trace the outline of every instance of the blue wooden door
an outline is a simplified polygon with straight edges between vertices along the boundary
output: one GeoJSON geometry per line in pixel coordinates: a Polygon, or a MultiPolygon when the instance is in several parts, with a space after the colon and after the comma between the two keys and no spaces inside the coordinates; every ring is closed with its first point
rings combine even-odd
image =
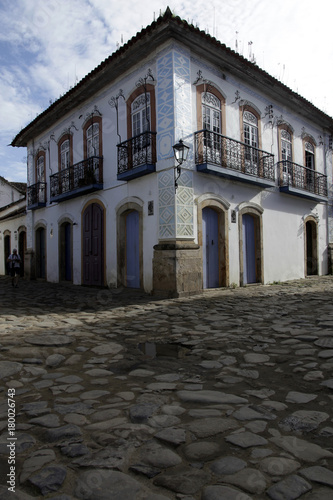
{"type": "Polygon", "coordinates": [[[218,213],[208,207],[203,209],[202,214],[202,227],[203,249],[203,288],[214,288],[219,287],[219,234],[218,213]]]}
{"type": "Polygon", "coordinates": [[[140,288],[140,264],[139,231],[139,215],[138,211],[134,210],[127,214],[126,219],[126,286],[132,288],[140,288]]]}
{"type": "Polygon", "coordinates": [[[257,281],[256,276],[256,260],[255,237],[255,227],[253,215],[245,214],[242,216],[243,232],[243,280],[244,284],[254,283],[257,281]]]}

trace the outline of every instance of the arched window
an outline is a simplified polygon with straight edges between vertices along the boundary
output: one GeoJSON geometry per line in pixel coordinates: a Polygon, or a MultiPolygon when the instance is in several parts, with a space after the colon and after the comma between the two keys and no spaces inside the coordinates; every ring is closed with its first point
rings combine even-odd
{"type": "Polygon", "coordinates": [[[60,164],[61,170],[68,168],[70,163],[69,156],[70,152],[69,141],[68,139],[61,144],[61,148],[60,155],[61,159],[60,164]]]}
{"type": "Polygon", "coordinates": [[[292,140],[293,138],[291,129],[285,125],[279,125],[279,156],[281,161],[280,166],[280,171],[281,181],[283,185],[288,185],[292,183],[294,177],[293,156],[292,140]]]}
{"type": "Polygon", "coordinates": [[[220,99],[213,94],[208,92],[204,92],[201,94],[202,106],[202,128],[216,133],[220,134],[222,129],[221,126],[221,103],[220,99]]]}
{"type": "Polygon", "coordinates": [[[38,153],[36,159],[36,182],[45,182],[45,153],[46,152],[42,151],[38,153]]]}
{"type": "Polygon", "coordinates": [[[243,140],[246,146],[244,152],[245,168],[245,172],[255,175],[259,174],[258,170],[259,158],[259,133],[258,118],[255,113],[251,110],[245,108],[242,113],[243,127],[243,140]]]}
{"type": "Polygon", "coordinates": [[[81,180],[81,184],[86,181],[87,184],[99,183],[103,182],[103,158],[102,127],[102,117],[98,116],[94,116],[85,123],[83,128],[84,150],[84,161],[80,163],[77,169],[77,177],[81,180]],[[84,176],[84,182],[82,179],[84,176]]]}
{"type": "Polygon", "coordinates": [[[225,125],[224,106],[225,100],[222,94],[216,88],[210,85],[208,89],[206,84],[197,85],[197,121],[198,131],[196,134],[196,154],[199,162],[207,162],[219,165],[221,164],[223,151],[223,138],[225,125]]]}
{"type": "Polygon", "coordinates": [[[134,91],[127,100],[127,131],[128,139],[124,144],[124,148],[119,149],[118,164],[118,168],[129,170],[144,165],[153,165],[156,161],[156,132],[155,89],[151,83],[145,86],[141,86],[134,91]]]}
{"type": "Polygon", "coordinates": [[[86,133],[87,156],[89,158],[93,157],[94,156],[99,156],[99,123],[93,123],[87,128],[86,133]]]}
{"type": "Polygon", "coordinates": [[[131,110],[132,132],[134,138],[142,133],[150,131],[151,114],[150,101],[150,94],[148,91],[147,94],[143,93],[134,100],[131,105],[131,110]]]}
{"type": "Polygon", "coordinates": [[[64,134],[60,139],[58,143],[58,157],[59,171],[62,171],[68,169],[72,163],[72,136],[69,134],[64,134]]]}
{"type": "Polygon", "coordinates": [[[243,125],[244,139],[244,143],[257,149],[259,145],[258,134],[258,120],[256,116],[252,112],[245,110],[243,114],[243,125]]]}
{"type": "Polygon", "coordinates": [[[306,141],[304,145],[305,151],[305,167],[313,170],[315,169],[315,148],[313,143],[308,141],[306,141]]]}
{"type": "Polygon", "coordinates": [[[314,140],[310,137],[304,137],[303,141],[304,153],[304,163],[306,168],[305,175],[305,189],[309,191],[314,192],[316,188],[315,183],[315,144],[314,140]]]}
{"type": "Polygon", "coordinates": [[[102,149],[102,118],[99,116],[95,116],[89,119],[85,124],[83,128],[84,150],[84,159],[88,159],[94,157],[102,157],[103,154],[102,149]]]}
{"type": "Polygon", "coordinates": [[[292,160],[292,138],[291,134],[288,130],[284,129],[281,129],[280,133],[281,141],[281,159],[282,161],[291,162],[292,160]]]}

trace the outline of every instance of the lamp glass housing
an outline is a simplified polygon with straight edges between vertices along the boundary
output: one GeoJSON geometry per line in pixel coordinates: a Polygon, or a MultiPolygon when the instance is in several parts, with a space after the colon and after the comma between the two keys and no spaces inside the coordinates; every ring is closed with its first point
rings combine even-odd
{"type": "Polygon", "coordinates": [[[179,165],[186,161],[189,149],[189,147],[183,143],[182,138],[178,143],[173,146],[175,159],[179,165]]]}

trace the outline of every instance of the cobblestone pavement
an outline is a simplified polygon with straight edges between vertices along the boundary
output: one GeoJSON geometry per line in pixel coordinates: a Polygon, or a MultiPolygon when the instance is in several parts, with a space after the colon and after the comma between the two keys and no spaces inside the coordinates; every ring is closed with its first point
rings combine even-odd
{"type": "Polygon", "coordinates": [[[21,281],[18,288],[12,288],[9,278],[0,278],[0,391],[1,396],[0,441],[1,499],[55,498],[59,499],[165,500],[169,499],[202,500],[292,499],[320,500],[333,499],[333,377],[333,276],[328,276],[266,286],[213,290],[189,298],[173,299],[149,296],[134,291],[91,289],[66,285],[21,281]]]}

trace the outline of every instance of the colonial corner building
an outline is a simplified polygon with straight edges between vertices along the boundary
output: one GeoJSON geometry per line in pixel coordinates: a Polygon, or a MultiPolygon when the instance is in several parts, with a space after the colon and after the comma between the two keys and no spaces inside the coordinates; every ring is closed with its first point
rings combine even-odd
{"type": "Polygon", "coordinates": [[[175,16],[167,9],[163,15],[121,47],[21,131],[12,142],[12,146],[27,148],[27,211],[25,217],[26,247],[24,254],[26,276],[56,282],[65,280],[75,284],[138,288],[151,292],[167,291],[175,296],[193,293],[209,288],[266,283],[329,273],[329,251],[333,233],[329,211],[332,180],[332,118],[254,64],[205,33],[175,16]],[[173,146],[181,141],[189,148],[187,160],[176,162],[173,146]]]}

